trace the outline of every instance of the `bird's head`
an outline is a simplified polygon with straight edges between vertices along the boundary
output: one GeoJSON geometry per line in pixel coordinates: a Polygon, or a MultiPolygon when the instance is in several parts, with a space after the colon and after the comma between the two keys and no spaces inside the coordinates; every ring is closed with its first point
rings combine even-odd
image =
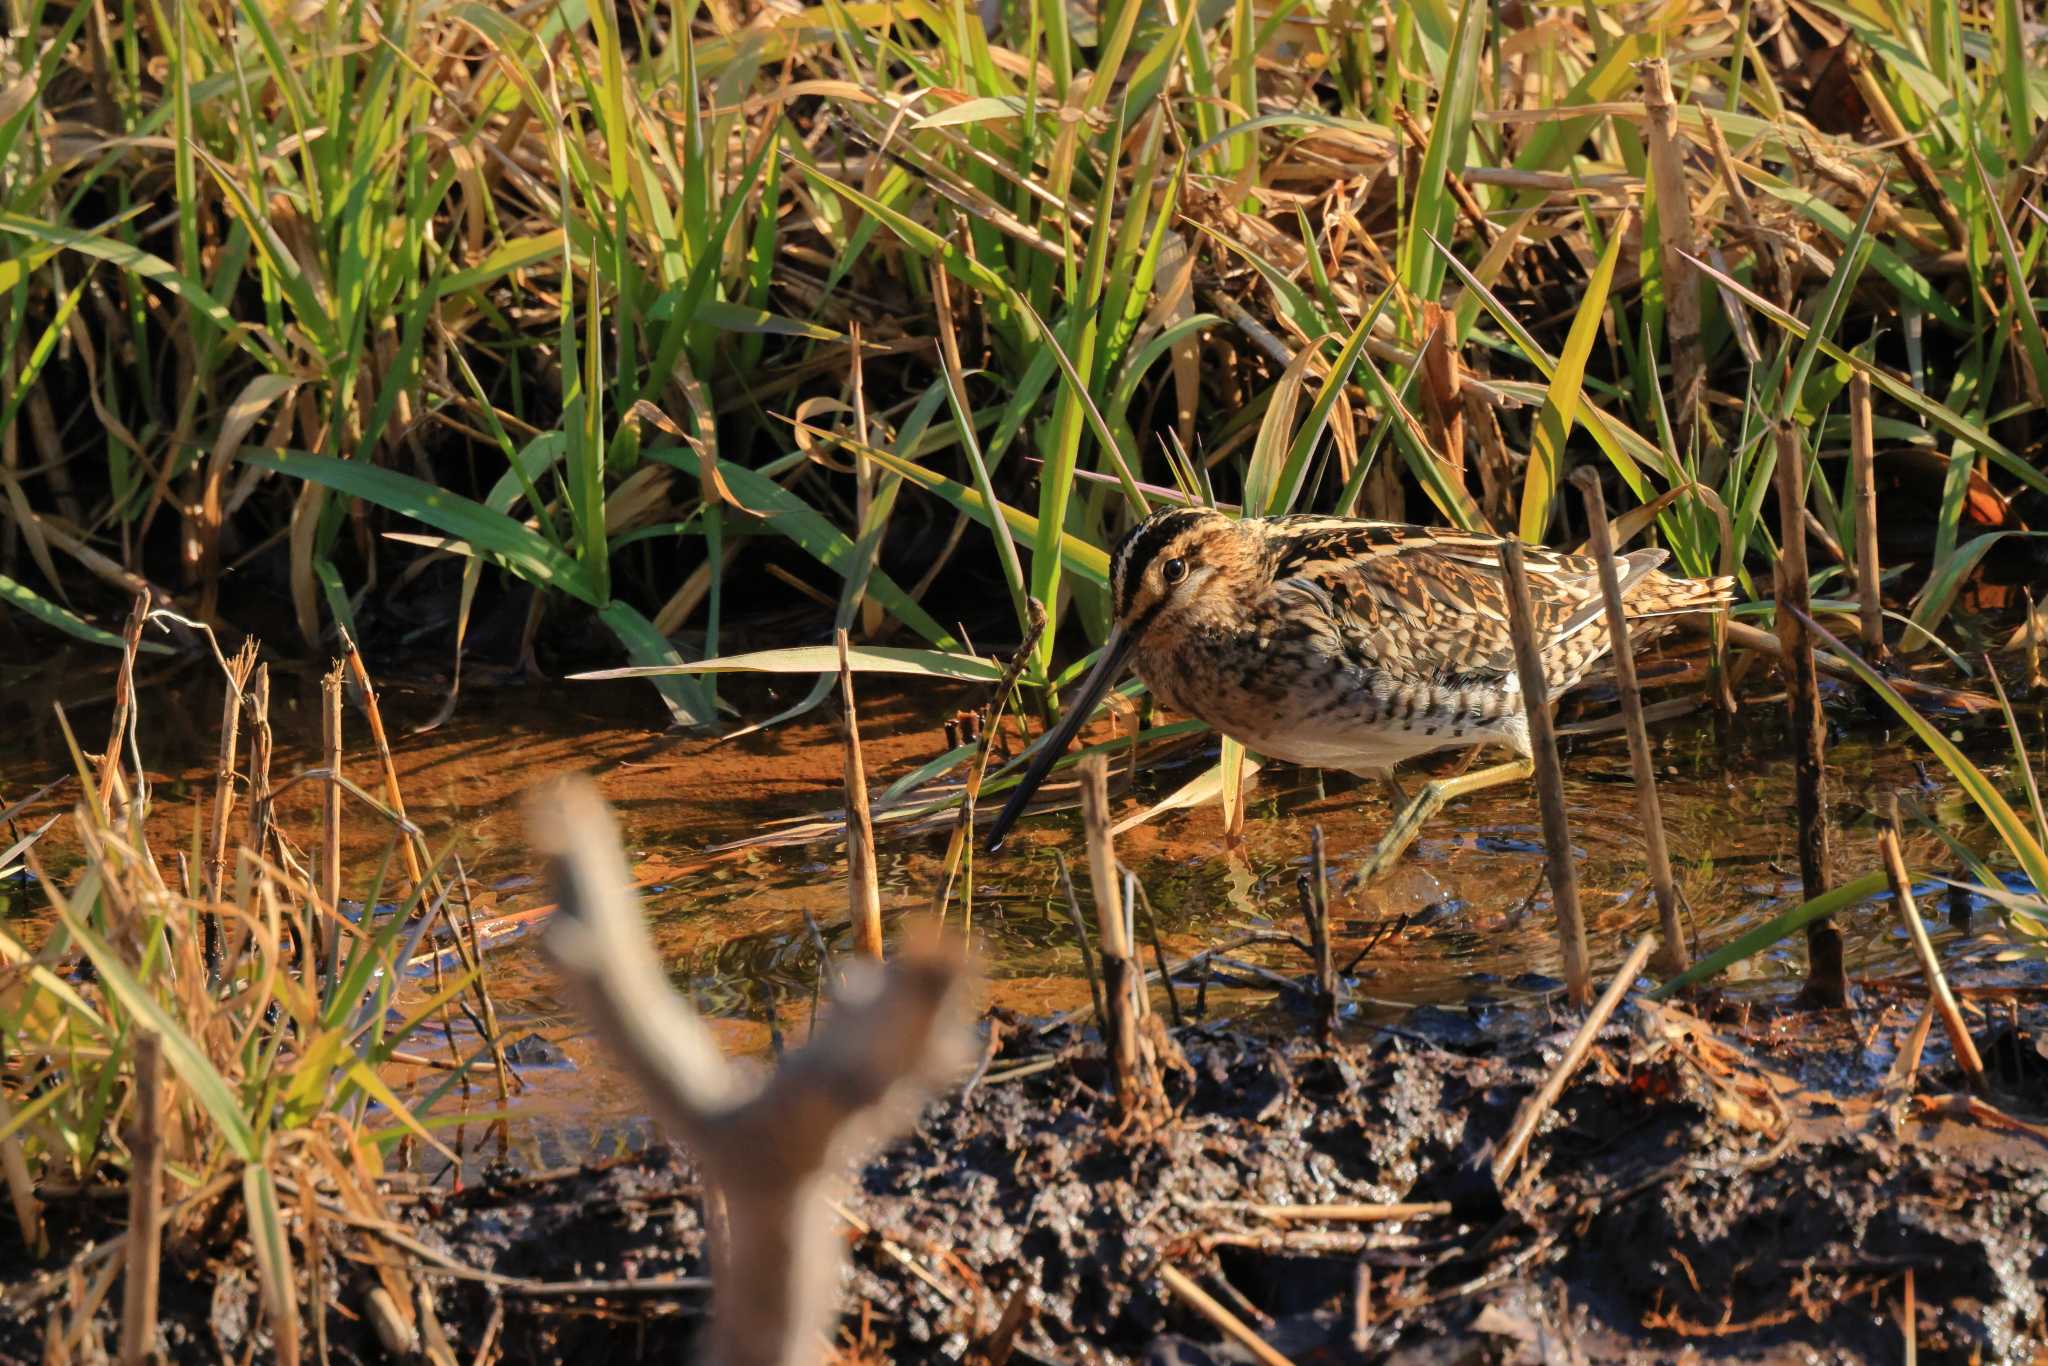
{"type": "Polygon", "coordinates": [[[1175,507],[1155,512],[1124,535],[1112,552],[1109,576],[1116,629],[1135,640],[1161,620],[1189,614],[1209,595],[1226,590],[1245,565],[1244,538],[1237,523],[1221,512],[1205,507],[1175,507]]]}
{"type": "Polygon", "coordinates": [[[1175,507],[1156,511],[1125,534],[1112,551],[1109,574],[1114,622],[1094,667],[1072,695],[1057,725],[1042,739],[1034,759],[990,831],[985,846],[993,853],[1052,767],[1064,753],[1099,700],[1122,673],[1136,645],[1148,634],[1200,614],[1203,604],[1229,588],[1251,560],[1238,526],[1229,517],[1211,508],[1175,507]]]}

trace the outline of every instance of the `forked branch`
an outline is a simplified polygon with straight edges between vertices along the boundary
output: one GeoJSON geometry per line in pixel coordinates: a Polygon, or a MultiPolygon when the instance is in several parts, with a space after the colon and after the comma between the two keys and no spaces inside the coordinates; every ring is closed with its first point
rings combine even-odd
{"type": "Polygon", "coordinates": [[[531,817],[534,842],[548,857],[559,906],[545,939],[571,995],[600,1037],[645,1088],[654,1117],[692,1152],[710,1192],[723,1200],[725,1229],[715,1257],[714,1315],[705,1359],[726,1366],[809,1362],[820,1358],[838,1299],[841,1252],[825,1195],[857,1152],[907,1126],[935,1085],[967,1066],[972,1055],[966,1005],[966,964],[957,950],[939,942],[911,946],[885,970],[865,961],[849,963],[833,1026],[787,1058],[764,1084],[753,1084],[726,1061],[702,1019],[671,987],[648,938],[612,817],[592,787],[576,780],[537,797],[531,817]]]}

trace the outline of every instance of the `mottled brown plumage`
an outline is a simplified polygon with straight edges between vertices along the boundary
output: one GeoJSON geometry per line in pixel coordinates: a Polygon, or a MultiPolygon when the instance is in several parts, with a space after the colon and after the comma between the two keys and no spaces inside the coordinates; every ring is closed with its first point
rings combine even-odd
{"type": "MultiPolygon", "coordinates": [[[[1101,659],[995,827],[992,846],[1129,658],[1156,697],[1265,755],[1296,763],[1383,775],[1400,761],[1439,750],[1497,742],[1526,757],[1530,745],[1498,558],[1500,536],[1312,515],[1239,519],[1202,507],[1156,512],[1126,535],[1111,556],[1111,586],[1116,625],[1101,659]]],[[[1526,560],[1548,691],[1552,698],[1578,685],[1610,648],[1595,560],[1530,546],[1526,560]]],[[[1681,580],[1658,571],[1666,552],[1638,549],[1617,566],[1637,642],[1669,616],[1720,608],[1731,598],[1729,580],[1681,580]]]]}

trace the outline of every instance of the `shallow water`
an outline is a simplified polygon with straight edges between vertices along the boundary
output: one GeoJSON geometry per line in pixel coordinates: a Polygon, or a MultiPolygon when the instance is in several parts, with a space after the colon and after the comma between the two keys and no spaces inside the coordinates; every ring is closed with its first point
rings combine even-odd
{"type": "MultiPolygon", "coordinates": [[[[479,919],[540,907],[547,899],[523,840],[522,792],[557,773],[589,772],[613,804],[644,891],[650,929],[671,971],[733,1052],[761,1055],[806,1033],[820,977],[819,942],[835,955],[848,947],[843,846],[833,841],[709,854],[783,821],[834,813],[841,804],[841,739],[828,710],[734,741],[671,734],[642,686],[568,683],[472,688],[445,726],[414,733],[443,701],[437,685],[380,684],[407,813],[483,887],[479,919]]],[[[1407,858],[1375,887],[1341,893],[1335,906],[1339,965],[1376,939],[1353,973],[1346,1021],[1360,1030],[1422,1003],[1462,1007],[1527,1000],[1555,986],[1559,963],[1534,798],[1526,782],[1459,800],[1437,817],[1407,858]]],[[[1258,776],[1241,849],[1225,854],[1217,807],[1169,814],[1124,835],[1118,855],[1145,882],[1166,955],[1177,958],[1259,926],[1298,931],[1297,884],[1315,825],[1324,830],[1334,883],[1370,851],[1390,813],[1381,786],[1272,764],[1258,776]]],[[[1654,726],[1652,740],[1672,855],[1697,943],[1710,949],[1800,901],[1779,704],[1764,698],[1720,731],[1704,713],[1654,726]]],[[[513,1159],[543,1167],[605,1154],[643,1137],[642,1105],[557,999],[551,970],[530,932],[489,953],[490,981],[507,1039],[537,1034],[553,1047],[526,1045],[512,1136],[513,1159]]],[[[1053,852],[1080,862],[1078,818],[1062,812],[1028,817],[999,856],[976,861],[972,931],[995,1004],[1040,1015],[1089,1000],[1053,852]]],[[[1596,975],[1604,976],[1653,922],[1625,741],[1616,732],[1568,741],[1565,783],[1596,975]]],[[[1937,814],[1951,835],[1984,853],[1996,847],[1988,830],[1901,728],[1888,730],[1837,697],[1830,764],[1836,874],[1846,880],[1874,866],[1872,813],[1892,794],[1937,814]]],[[[142,748],[156,787],[151,841],[161,854],[188,846],[210,796],[219,684],[191,665],[145,678],[142,748]]],[[[51,703],[61,699],[81,736],[104,734],[112,679],[94,659],[11,673],[0,753],[0,807],[65,771],[65,749],[51,703]]],[[[863,680],[861,731],[875,791],[945,750],[944,720],[981,700],[975,688],[863,680]]],[[[892,926],[931,902],[945,837],[893,833],[884,823],[879,854],[884,907],[892,926]]],[[[281,673],[273,677],[274,783],[311,766],[317,679],[281,673]]],[[[1884,976],[1907,969],[1912,954],[1887,905],[1873,902],[1842,918],[1852,975],[1884,976]]],[[[1118,816],[1155,801],[1213,761],[1213,743],[1151,763],[1114,799],[1118,816]]],[[[350,816],[345,897],[369,901],[388,838],[371,818],[350,816]]],[[[1797,937],[1735,970],[1737,989],[1777,990],[1804,970],[1797,937]]],[[[725,688],[744,718],[766,717],[808,688],[809,678],[725,688]]],[[[1212,986],[1211,1011],[1262,1011],[1281,1028],[1296,1022],[1269,988],[1212,986]]],[[[1979,916],[1974,936],[1948,927],[1931,884],[1924,905],[1943,951],[1984,950],[1996,918],[1979,916]]],[[[279,796],[279,822],[304,842],[317,827],[317,790],[304,782],[279,796]]],[[[21,883],[0,888],[0,915],[31,939],[42,897],[21,883]]],[[[359,713],[350,709],[347,767],[372,786],[375,758],[359,713]]],[[[1239,960],[1298,974],[1300,957],[1287,947],[1242,949],[1239,960]]],[[[1915,866],[1952,867],[1953,857],[1926,831],[1909,842],[1915,866]]],[[[2001,731],[1973,722],[1971,744],[1987,765],[2007,754],[2001,731]]],[[[76,855],[55,842],[44,853],[53,876],[66,877],[76,855]]],[[[1613,708],[1597,691],[1575,699],[1577,713],[1596,719],[1613,708]]],[[[1450,756],[1404,777],[1411,789],[1457,762],[1450,756]]],[[[419,1036],[411,1051],[440,1054],[450,1041],[419,1036]]]]}

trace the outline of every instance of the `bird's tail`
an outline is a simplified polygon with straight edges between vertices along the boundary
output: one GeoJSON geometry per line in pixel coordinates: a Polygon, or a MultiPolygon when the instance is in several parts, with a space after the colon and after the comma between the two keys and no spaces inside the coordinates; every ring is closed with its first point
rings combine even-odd
{"type": "Polygon", "coordinates": [[[1697,579],[1677,578],[1658,571],[1643,576],[1626,595],[1627,616],[1632,620],[1711,611],[1728,606],[1734,601],[1735,579],[1725,576],[1697,579]]]}

